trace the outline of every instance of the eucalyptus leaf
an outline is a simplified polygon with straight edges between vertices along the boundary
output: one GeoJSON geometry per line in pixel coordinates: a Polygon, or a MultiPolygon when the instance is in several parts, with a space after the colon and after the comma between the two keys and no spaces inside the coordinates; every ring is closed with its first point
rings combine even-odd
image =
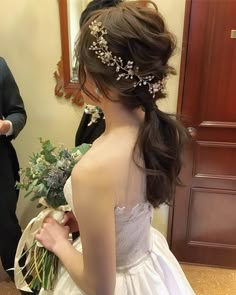
{"type": "Polygon", "coordinates": [[[83,143],[85,144],[80,145],[78,148],[79,150],[82,154],[83,156],[91,147],[91,145],[89,144],[83,143]]]}

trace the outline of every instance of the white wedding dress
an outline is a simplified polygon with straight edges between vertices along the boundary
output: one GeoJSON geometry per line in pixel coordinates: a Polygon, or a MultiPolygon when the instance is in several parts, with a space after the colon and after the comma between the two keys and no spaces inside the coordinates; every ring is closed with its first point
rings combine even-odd
{"type": "MultiPolygon", "coordinates": [[[[148,202],[144,202],[137,205],[131,210],[119,207],[115,208],[116,234],[116,263],[117,267],[115,292],[114,295],[189,295],[195,294],[187,280],[179,264],[176,259],[170,251],[166,240],[161,233],[151,227],[152,207],[148,202]]],[[[57,282],[53,291],[47,291],[41,290],[39,295],[86,295],[73,281],[64,267],[60,265],[57,282]]],[[[64,189],[65,195],[69,204],[73,209],[71,181],[69,177],[64,189]]],[[[79,237],[74,243],[74,247],[79,251],[83,251],[79,237]]]]}

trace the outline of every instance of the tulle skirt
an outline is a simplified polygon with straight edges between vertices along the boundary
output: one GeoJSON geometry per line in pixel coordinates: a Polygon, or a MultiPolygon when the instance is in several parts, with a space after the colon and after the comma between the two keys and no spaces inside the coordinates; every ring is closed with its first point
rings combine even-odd
{"type": "MultiPolygon", "coordinates": [[[[160,232],[159,232],[153,228],[151,230],[151,241],[152,245],[149,253],[138,261],[128,267],[122,268],[123,267],[117,269],[116,280],[115,295],[191,295],[195,294],[185,276],[178,262],[169,249],[167,242],[160,232]]],[[[41,290],[39,294],[42,295],[86,295],[73,281],[68,273],[63,266],[59,266],[59,270],[57,282],[53,291],[47,291],[41,290]]],[[[74,242],[75,247],[78,251],[82,251],[80,239],[79,239],[74,242]]]]}

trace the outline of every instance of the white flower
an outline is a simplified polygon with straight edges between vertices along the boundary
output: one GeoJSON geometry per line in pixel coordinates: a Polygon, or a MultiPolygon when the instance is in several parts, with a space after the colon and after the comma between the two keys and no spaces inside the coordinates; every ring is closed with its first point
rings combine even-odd
{"type": "Polygon", "coordinates": [[[89,123],[88,122],[88,126],[90,126],[94,123],[96,123],[99,118],[101,118],[102,111],[97,107],[95,106],[90,105],[86,105],[84,110],[86,114],[90,114],[91,115],[91,119],[89,123]]]}
{"type": "Polygon", "coordinates": [[[81,152],[78,150],[74,153],[72,153],[73,158],[77,161],[79,161],[82,156],[81,152]]]}

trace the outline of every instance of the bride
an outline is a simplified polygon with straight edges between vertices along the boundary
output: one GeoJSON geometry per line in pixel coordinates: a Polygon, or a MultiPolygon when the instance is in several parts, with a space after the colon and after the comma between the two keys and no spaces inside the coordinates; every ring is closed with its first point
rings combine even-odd
{"type": "Polygon", "coordinates": [[[152,209],[171,201],[175,192],[175,187],[178,182],[178,176],[181,166],[181,150],[186,137],[184,129],[172,118],[158,109],[155,102],[165,96],[165,82],[168,75],[176,72],[167,63],[175,48],[175,39],[166,26],[154,3],[150,2],[154,8],[139,7],[137,3],[127,2],[111,8],[94,12],[82,27],[79,41],[75,47],[79,65],[79,79],[86,103],[99,106],[104,112],[106,120],[106,130],[95,142],[91,148],[74,169],[64,188],[66,198],[71,207],[79,227],[81,237],[72,244],[68,239],[70,229],[67,225],[59,223],[48,217],[36,238],[45,247],[57,255],[61,263],[55,288],[51,291],[40,290],[40,294],[69,295],[85,294],[90,295],[183,295],[194,294],[177,261],[169,249],[165,238],[156,230],[151,227],[152,209]]]}

